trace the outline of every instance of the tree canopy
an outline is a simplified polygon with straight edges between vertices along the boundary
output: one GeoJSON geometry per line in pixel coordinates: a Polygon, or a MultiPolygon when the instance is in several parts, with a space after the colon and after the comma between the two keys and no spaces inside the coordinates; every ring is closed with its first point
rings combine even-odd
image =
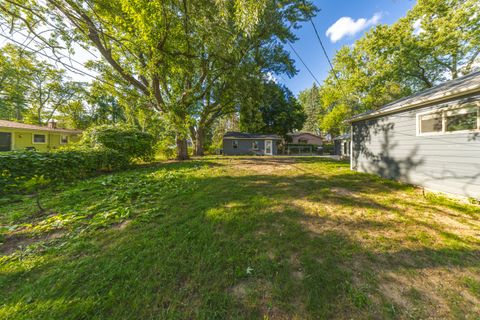
{"type": "Polygon", "coordinates": [[[258,92],[258,96],[242,106],[240,114],[240,128],[244,131],[254,133],[274,133],[286,137],[288,133],[296,130],[300,130],[303,126],[306,118],[305,112],[291,91],[287,88],[272,81],[267,81],[258,92]]]}
{"type": "Polygon", "coordinates": [[[38,1],[28,0],[20,4],[13,0],[6,0],[0,9],[10,25],[36,33],[45,44],[52,48],[60,46],[59,39],[71,48],[75,42],[87,48],[94,47],[117,76],[146,99],[144,108],[154,109],[164,115],[175,129],[177,136],[178,158],[187,157],[185,139],[189,132],[194,134],[194,140],[201,140],[203,130],[216,118],[233,111],[241,92],[250,87],[249,82],[253,78],[263,77],[266,72],[294,74],[293,62],[283,47],[283,42],[296,40],[292,31],[302,21],[314,14],[316,9],[311,3],[301,0],[237,0],[233,1],[189,0],[119,0],[115,1],[55,0],[38,1]],[[50,37],[43,36],[39,31],[43,28],[51,28],[50,37]]]}
{"type": "Polygon", "coordinates": [[[57,68],[43,61],[38,60],[35,54],[27,52],[17,45],[8,44],[0,49],[0,106],[0,116],[4,119],[21,120],[28,123],[43,124],[53,119],[55,113],[67,105],[84,97],[86,84],[81,82],[72,81],[65,75],[65,70],[57,68]]]}
{"type": "MultiPolygon", "coordinates": [[[[392,25],[379,25],[368,32],[352,46],[346,46],[338,50],[333,60],[333,70],[329,74],[320,89],[320,102],[316,104],[319,114],[318,122],[321,131],[336,134],[346,131],[345,120],[355,114],[377,108],[391,101],[431,87],[439,83],[468,73],[480,67],[480,3],[475,0],[419,0],[415,6],[402,18],[392,25]]],[[[305,99],[301,99],[304,108],[309,105],[305,99]]]]}

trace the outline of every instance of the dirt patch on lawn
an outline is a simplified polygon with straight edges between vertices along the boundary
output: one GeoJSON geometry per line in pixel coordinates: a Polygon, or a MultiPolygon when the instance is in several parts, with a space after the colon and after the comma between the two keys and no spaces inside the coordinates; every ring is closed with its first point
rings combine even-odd
{"type": "Polygon", "coordinates": [[[238,283],[230,288],[230,294],[238,300],[242,304],[249,308],[255,308],[262,314],[264,319],[291,319],[292,317],[275,305],[271,305],[273,300],[272,293],[273,289],[271,283],[265,280],[259,279],[255,280],[246,280],[238,283]]]}
{"type": "Polygon", "coordinates": [[[284,159],[262,158],[248,158],[246,159],[238,159],[233,160],[232,167],[237,169],[255,172],[255,173],[268,174],[273,174],[284,171],[289,170],[293,170],[297,169],[291,165],[296,163],[295,159],[284,159]]]}
{"type": "Polygon", "coordinates": [[[460,279],[467,274],[464,270],[457,268],[449,269],[442,268],[440,269],[428,269],[420,270],[413,274],[406,272],[391,271],[383,274],[382,279],[379,285],[379,293],[387,300],[400,308],[401,311],[409,316],[414,317],[437,319],[445,319],[450,317],[454,312],[453,308],[459,308],[465,310],[470,310],[475,314],[479,313],[480,300],[461,288],[460,279]],[[462,296],[462,301],[460,302],[457,295],[460,291],[462,296]]]}
{"type": "Polygon", "coordinates": [[[240,299],[245,299],[247,295],[247,287],[248,287],[246,282],[241,282],[237,284],[230,289],[231,293],[235,298],[240,299]]]}
{"type": "Polygon", "coordinates": [[[15,251],[22,250],[27,247],[36,243],[49,241],[61,238],[66,234],[59,230],[40,235],[34,235],[23,233],[20,230],[12,234],[7,235],[0,246],[0,255],[9,255],[15,252],[15,251]]]}
{"type": "Polygon", "coordinates": [[[120,223],[113,226],[113,229],[119,230],[123,230],[126,229],[131,222],[131,220],[125,220],[120,223]]]}

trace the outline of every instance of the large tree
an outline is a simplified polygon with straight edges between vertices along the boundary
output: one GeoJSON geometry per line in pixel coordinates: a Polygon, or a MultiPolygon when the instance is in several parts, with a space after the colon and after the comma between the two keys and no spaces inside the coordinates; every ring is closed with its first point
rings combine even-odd
{"type": "Polygon", "coordinates": [[[302,128],[306,119],[304,110],[291,91],[287,88],[272,81],[268,81],[258,88],[259,96],[241,107],[240,116],[240,128],[245,131],[253,133],[272,133],[287,137],[288,133],[302,128]]]}
{"type": "Polygon", "coordinates": [[[55,68],[47,63],[43,62],[38,62],[35,66],[29,89],[29,99],[30,107],[25,117],[27,122],[35,123],[41,125],[46,123],[53,119],[59,108],[72,102],[82,100],[85,95],[85,84],[81,82],[70,81],[66,75],[65,70],[55,68]]]}
{"type": "Polygon", "coordinates": [[[52,28],[52,38],[42,40],[52,48],[60,45],[55,39],[59,37],[68,43],[76,42],[88,47],[95,47],[103,58],[126,83],[148,99],[148,107],[164,114],[176,130],[177,138],[177,156],[181,159],[187,158],[186,138],[189,133],[195,133],[195,139],[201,139],[202,127],[208,126],[215,118],[231,111],[238,82],[250,78],[244,73],[279,72],[293,72],[292,64],[287,53],[283,49],[282,42],[295,40],[291,29],[297,27],[297,23],[312,15],[316,9],[309,3],[303,0],[246,0],[224,1],[202,0],[100,0],[96,1],[80,0],[62,0],[28,1],[5,0],[0,9],[11,25],[17,27],[24,27],[42,37],[38,30],[52,28]]]}
{"type": "Polygon", "coordinates": [[[35,58],[33,54],[25,51],[14,45],[8,44],[0,49],[0,118],[4,119],[19,120],[23,120],[25,114],[28,109],[28,94],[35,70],[35,58]]]}
{"type": "Polygon", "coordinates": [[[0,49],[0,117],[4,119],[9,119],[39,124],[44,124],[56,116],[60,107],[70,103],[74,100],[79,101],[85,92],[83,83],[70,81],[63,69],[59,69],[45,62],[38,59],[35,54],[31,53],[16,45],[8,44],[0,49]]]}
{"type": "Polygon", "coordinates": [[[317,85],[314,83],[312,87],[308,89],[303,90],[299,95],[298,99],[304,110],[306,115],[306,119],[302,131],[318,134],[320,134],[319,122],[320,116],[322,113],[322,106],[320,98],[320,91],[317,85]]]}

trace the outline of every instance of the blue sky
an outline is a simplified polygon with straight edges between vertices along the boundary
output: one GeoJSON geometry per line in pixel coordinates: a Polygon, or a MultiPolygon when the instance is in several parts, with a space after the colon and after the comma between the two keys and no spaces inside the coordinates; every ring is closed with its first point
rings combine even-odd
{"type": "MultiPolygon", "coordinates": [[[[411,0],[312,0],[321,10],[313,20],[331,59],[334,57],[336,51],[345,45],[350,45],[376,24],[391,24],[403,16],[414,6],[416,1],[411,0]]],[[[320,82],[325,78],[329,70],[329,66],[323,53],[310,22],[308,22],[295,32],[299,40],[292,45],[317,78],[320,82]]],[[[311,87],[314,81],[312,77],[292,51],[291,56],[296,62],[296,67],[299,71],[297,75],[290,79],[283,75],[279,80],[296,94],[305,89],[311,87]]]]}

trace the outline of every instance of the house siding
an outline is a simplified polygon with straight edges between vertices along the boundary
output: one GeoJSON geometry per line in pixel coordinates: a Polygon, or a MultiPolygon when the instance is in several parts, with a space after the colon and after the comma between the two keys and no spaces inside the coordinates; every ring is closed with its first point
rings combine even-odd
{"type": "Polygon", "coordinates": [[[302,134],[294,135],[292,137],[292,144],[299,144],[299,140],[307,140],[307,143],[305,144],[309,144],[321,146],[322,144],[322,139],[321,137],[306,133],[302,134]]]}
{"type": "Polygon", "coordinates": [[[451,105],[467,102],[480,101],[480,94],[459,99],[452,100],[438,104],[428,105],[423,107],[371,119],[359,121],[352,123],[353,137],[351,164],[353,169],[361,172],[372,173],[388,178],[392,178],[438,191],[467,197],[480,198],[480,132],[439,134],[425,136],[417,135],[417,114],[436,110],[451,105]]]}
{"type": "Polygon", "coordinates": [[[11,143],[12,150],[25,150],[26,148],[33,147],[38,151],[43,152],[58,148],[65,145],[60,144],[60,139],[61,135],[65,135],[69,136],[69,143],[76,142],[80,141],[80,136],[76,134],[66,133],[54,133],[47,131],[32,131],[22,130],[10,128],[0,128],[0,132],[11,133],[12,137],[12,145],[11,143]],[[33,134],[45,134],[47,138],[46,143],[42,144],[33,144],[33,134]]]}
{"type": "MultiPolygon", "coordinates": [[[[265,140],[259,139],[236,139],[230,138],[228,139],[223,139],[223,154],[226,155],[264,155],[265,145],[265,140]],[[252,141],[258,141],[258,150],[252,150],[252,141]],[[238,148],[233,148],[233,141],[238,141],[238,148]]],[[[276,140],[272,140],[273,155],[277,155],[277,145],[276,140]]],[[[271,139],[266,139],[269,140],[271,139]]]]}

